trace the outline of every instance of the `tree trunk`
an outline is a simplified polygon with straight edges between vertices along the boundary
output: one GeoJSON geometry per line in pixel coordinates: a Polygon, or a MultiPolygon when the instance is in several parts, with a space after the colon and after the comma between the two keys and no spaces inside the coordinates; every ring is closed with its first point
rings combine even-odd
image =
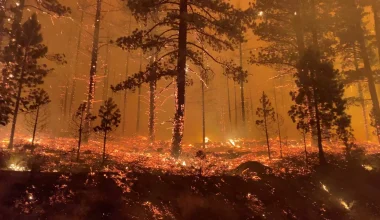
{"type": "MultiPolygon", "coordinates": [[[[365,75],[367,79],[368,86],[371,97],[373,108],[374,117],[376,130],[377,130],[377,135],[379,139],[380,135],[380,108],[375,82],[373,75],[372,68],[370,63],[369,56],[366,46],[365,33],[362,24],[361,16],[360,15],[358,10],[356,15],[352,15],[357,19],[354,24],[357,30],[357,41],[359,45],[360,49],[361,57],[363,61],[365,73],[365,75]]],[[[357,10],[358,6],[355,0],[350,0],[350,1],[346,3],[351,5],[349,6],[353,8],[357,10]]]]}
{"type": "Polygon", "coordinates": [[[379,138],[380,134],[380,109],[378,97],[376,89],[375,81],[373,75],[372,69],[370,64],[369,57],[365,43],[365,40],[363,30],[361,26],[357,28],[361,31],[359,35],[359,43],[361,52],[361,56],[363,60],[365,72],[367,80],[369,90],[371,97],[373,107],[373,111],[375,119],[375,123],[377,131],[377,135],[379,138]]]}
{"type": "Polygon", "coordinates": [[[206,147],[206,125],[205,121],[206,123],[205,116],[205,96],[204,91],[205,93],[204,84],[204,83],[201,79],[200,83],[201,81],[201,89],[202,105],[202,140],[204,150],[206,147]]]}
{"type": "MultiPolygon", "coordinates": [[[[140,128],[140,124],[141,102],[141,92],[142,94],[141,88],[141,84],[138,88],[137,105],[137,112],[136,129],[136,135],[138,135],[140,131],[139,132],[140,128]]],[[[142,53],[141,51],[140,60],[140,66],[139,70],[141,73],[142,69],[142,53]]]]}
{"type": "Polygon", "coordinates": [[[77,78],[79,58],[80,48],[82,40],[82,31],[84,16],[84,12],[82,9],[80,24],[80,28],[78,36],[77,48],[75,58],[74,75],[72,80],[72,84],[71,95],[69,105],[69,116],[71,117],[74,104],[76,89],[76,78],[77,78]]]}
{"type": "MultiPolygon", "coordinates": [[[[367,113],[363,91],[362,83],[359,81],[357,84],[358,88],[358,92],[360,101],[360,104],[362,108],[362,112],[364,121],[364,124],[366,136],[366,140],[369,141],[370,139],[368,124],[367,113]]],[[[358,73],[360,71],[359,69],[359,65],[357,61],[358,57],[357,59],[356,49],[355,42],[353,46],[354,60],[355,69],[358,73]]]]}
{"type": "Polygon", "coordinates": [[[306,137],[306,133],[307,132],[303,131],[303,138],[304,146],[305,160],[306,164],[308,164],[308,155],[307,150],[306,137]]]}
{"type": "Polygon", "coordinates": [[[80,151],[82,138],[83,126],[83,120],[85,116],[84,113],[85,109],[83,107],[81,113],[81,118],[80,122],[78,140],[77,155],[77,161],[79,161],[80,155],[80,151]]]}
{"type": "MultiPolygon", "coordinates": [[[[123,109],[122,126],[122,134],[125,135],[126,125],[127,108],[127,90],[124,91],[123,102],[123,109]]],[[[126,79],[128,79],[129,71],[129,63],[130,59],[129,56],[129,52],[127,56],[126,73],[126,79]]]]}
{"type": "MultiPolygon", "coordinates": [[[[244,76],[242,71],[240,79],[240,83],[241,101],[241,106],[242,116],[243,128],[245,125],[246,120],[245,107],[244,88],[244,76]]],[[[242,49],[242,45],[241,43],[239,48],[240,56],[240,67],[243,68],[243,58],[242,49]]]]}
{"type": "Polygon", "coordinates": [[[234,98],[235,104],[234,102],[235,106],[235,131],[237,131],[238,127],[238,106],[237,102],[238,104],[237,98],[236,83],[234,83],[234,98]]]}
{"type": "Polygon", "coordinates": [[[107,131],[105,131],[104,136],[104,140],[103,151],[102,164],[106,163],[105,162],[106,156],[106,147],[107,135],[107,131]]]}
{"type": "Polygon", "coordinates": [[[69,95],[69,80],[68,78],[66,84],[65,89],[65,93],[63,101],[63,118],[65,123],[67,120],[67,112],[68,114],[67,110],[68,108],[67,103],[69,95]]]}
{"type": "MultiPolygon", "coordinates": [[[[149,86],[150,90],[149,95],[150,95],[149,102],[149,138],[151,143],[153,143],[155,140],[155,120],[156,102],[156,84],[157,84],[156,80],[152,81],[150,81],[149,86]]],[[[152,79],[157,79],[156,78],[156,71],[155,69],[151,71],[152,79]]],[[[155,59],[154,55],[152,55],[151,61],[151,65],[155,60],[155,59]]]]}
{"type": "Polygon", "coordinates": [[[376,35],[376,40],[378,52],[379,60],[380,58],[380,29],[379,6],[378,0],[372,0],[372,9],[374,17],[375,31],[376,35]]]}
{"type": "Polygon", "coordinates": [[[104,101],[107,100],[108,96],[109,82],[109,70],[108,66],[109,62],[109,48],[108,44],[109,40],[109,31],[107,34],[106,57],[104,71],[103,92],[102,97],[102,98],[104,101]]]}
{"type": "MultiPolygon", "coordinates": [[[[122,135],[125,135],[126,125],[127,107],[127,94],[128,90],[126,89],[124,90],[123,101],[123,109],[122,126],[122,135]]],[[[126,64],[126,75],[125,79],[127,80],[129,75],[129,66],[130,58],[130,54],[128,51],[127,55],[126,64]]],[[[130,16],[129,24],[128,29],[128,34],[130,34],[131,30],[131,28],[132,16],[130,16]]]]}
{"type": "Polygon", "coordinates": [[[267,108],[264,97],[265,97],[265,94],[264,91],[262,96],[263,98],[263,103],[261,104],[263,104],[262,108],[263,106],[264,120],[264,126],[265,130],[266,138],[268,153],[268,158],[271,159],[270,145],[269,140],[268,128],[267,121],[267,108]]]}
{"type": "Polygon", "coordinates": [[[174,119],[173,137],[172,144],[172,156],[178,158],[181,153],[181,144],[183,136],[184,125],[185,103],[185,97],[186,75],[186,69],[187,47],[187,31],[188,27],[187,20],[188,9],[187,8],[188,4],[188,0],[180,0],[180,9],[179,35],[179,43],[178,48],[179,50],[178,55],[177,72],[178,70],[177,81],[176,108],[176,111],[174,119]]]}
{"type": "MultiPolygon", "coordinates": [[[[33,131],[32,140],[32,146],[34,146],[35,137],[37,129],[38,123],[38,121],[40,108],[38,105],[37,110],[35,120],[33,131]]],[[[32,148],[32,152],[33,154],[33,149],[35,148],[32,148]]]]}
{"type": "Polygon", "coordinates": [[[280,125],[278,110],[277,100],[276,89],[275,84],[274,86],[274,97],[276,112],[277,125],[278,129],[279,140],[280,148],[280,157],[283,158],[282,143],[282,139],[280,125]]]}
{"type": "Polygon", "coordinates": [[[26,48],[24,57],[23,61],[22,66],[20,77],[18,84],[18,89],[16,99],[15,108],[13,114],[13,118],[11,130],[9,143],[8,148],[12,149],[13,147],[14,138],[17,120],[18,113],[20,104],[22,91],[24,78],[25,67],[27,58],[28,48],[26,48]]]}
{"type": "Polygon", "coordinates": [[[230,124],[229,125],[230,130],[231,130],[232,124],[232,118],[231,109],[231,105],[230,94],[229,81],[228,77],[226,77],[227,79],[227,91],[228,105],[229,121],[230,124]]]}
{"type": "MultiPolygon", "coordinates": [[[[93,37],[92,54],[90,72],[89,81],[89,85],[87,101],[87,115],[90,115],[93,107],[93,103],[95,94],[95,77],[97,72],[98,50],[100,28],[101,10],[101,6],[102,0],[97,0],[97,6],[95,18],[95,25],[93,37]]],[[[91,122],[92,121],[88,120],[85,123],[85,129],[84,141],[87,142],[89,138],[90,132],[91,122]]]]}
{"type": "MultiPolygon", "coordinates": [[[[321,126],[320,113],[318,107],[319,104],[318,103],[316,96],[316,90],[315,86],[313,86],[313,90],[314,98],[313,102],[314,104],[314,108],[316,123],[317,132],[318,142],[319,157],[319,161],[320,165],[325,165],[327,164],[324,153],[322,142],[322,133],[321,126]]],[[[315,79],[315,76],[314,77],[315,79]]]]}
{"type": "Polygon", "coordinates": [[[255,118],[254,114],[255,114],[253,102],[251,89],[250,91],[250,99],[251,113],[252,123],[254,120],[254,116],[255,118]]]}

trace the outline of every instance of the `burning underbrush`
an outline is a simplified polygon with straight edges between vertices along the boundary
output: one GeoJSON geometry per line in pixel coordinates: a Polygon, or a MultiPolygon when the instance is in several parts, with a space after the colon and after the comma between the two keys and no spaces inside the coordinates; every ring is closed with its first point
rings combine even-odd
{"type": "Polygon", "coordinates": [[[326,146],[326,153],[329,164],[328,168],[317,166],[317,150],[308,146],[306,155],[303,145],[296,142],[288,142],[283,148],[283,158],[279,157],[280,147],[273,142],[271,150],[272,160],[268,159],[266,148],[262,143],[249,140],[236,139],[218,143],[208,142],[205,149],[197,144],[184,144],[181,157],[177,160],[170,157],[170,142],[149,143],[145,137],[114,140],[106,147],[106,163],[101,164],[102,150],[102,142],[91,141],[81,148],[80,161],[76,160],[76,140],[66,138],[44,138],[38,141],[38,145],[32,151],[27,138],[12,150],[6,149],[6,143],[0,152],[0,197],[0,218],[26,217],[30,219],[46,218],[53,219],[205,219],[380,219],[380,157],[378,146],[364,143],[352,151],[351,161],[347,161],[343,146],[337,145],[326,146]]]}
{"type": "MultiPolygon", "coordinates": [[[[35,163],[39,162],[37,171],[46,172],[76,172],[103,171],[108,167],[128,168],[169,172],[173,174],[192,175],[197,172],[205,176],[223,175],[229,173],[245,162],[255,161],[271,168],[275,174],[287,173],[302,174],[309,174],[318,163],[316,155],[318,149],[308,146],[306,155],[303,145],[294,141],[282,147],[283,158],[279,157],[280,147],[273,141],[271,149],[272,160],[268,159],[267,148],[260,142],[240,139],[228,140],[224,142],[209,142],[204,149],[198,144],[184,144],[182,154],[179,159],[173,159],[170,154],[170,141],[150,143],[144,136],[126,139],[119,139],[109,143],[106,149],[106,163],[101,165],[102,141],[91,141],[81,148],[80,160],[76,161],[76,140],[68,138],[44,138],[38,141],[31,154],[32,149],[27,138],[19,142],[18,146],[12,151],[6,150],[6,144],[3,143],[2,154],[9,157],[2,165],[2,169],[19,170],[27,170],[31,168],[26,166],[33,156],[35,163]]],[[[337,145],[325,146],[325,150],[332,163],[337,160],[345,160],[344,147],[337,145]]],[[[353,150],[364,155],[374,155],[380,153],[378,145],[362,143],[359,149],[353,150]],[[365,152],[359,152],[365,148],[365,152]]],[[[380,166],[376,164],[363,164],[363,166],[375,168],[380,166]]]]}

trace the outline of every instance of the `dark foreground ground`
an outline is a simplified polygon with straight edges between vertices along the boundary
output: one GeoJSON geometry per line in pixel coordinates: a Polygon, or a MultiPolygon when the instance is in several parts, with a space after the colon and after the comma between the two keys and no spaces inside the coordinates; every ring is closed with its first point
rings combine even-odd
{"type": "MultiPolygon", "coordinates": [[[[380,219],[380,174],[377,162],[373,164],[364,166],[358,163],[349,164],[344,162],[324,168],[316,168],[314,172],[304,175],[297,175],[286,173],[280,175],[262,172],[266,168],[255,162],[247,162],[229,174],[223,176],[205,177],[195,175],[177,175],[139,169],[132,171],[126,171],[102,173],[85,172],[73,174],[57,173],[40,173],[5,171],[0,171],[0,219],[229,219],[360,219],[365,220],[380,219]]],[[[379,155],[372,155],[377,159],[371,161],[379,161],[379,155]]]]}

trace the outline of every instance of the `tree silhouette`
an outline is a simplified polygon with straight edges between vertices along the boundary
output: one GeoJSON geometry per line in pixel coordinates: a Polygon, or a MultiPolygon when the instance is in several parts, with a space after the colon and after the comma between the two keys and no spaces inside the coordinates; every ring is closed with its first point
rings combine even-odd
{"type": "MultiPolygon", "coordinates": [[[[92,114],[93,103],[95,96],[95,77],[97,72],[98,64],[99,41],[100,29],[101,16],[101,12],[102,0],[96,0],[96,10],[94,24],[94,29],[92,47],[91,59],[90,70],[88,85],[87,102],[87,108],[86,110],[88,115],[92,114]]],[[[91,120],[87,120],[84,128],[85,132],[84,139],[87,142],[90,134],[91,120]]]]}
{"type": "Polygon", "coordinates": [[[80,156],[80,152],[82,140],[82,136],[85,124],[86,124],[86,121],[94,121],[96,118],[96,116],[92,116],[91,114],[87,114],[86,110],[87,108],[87,104],[88,103],[84,102],[82,103],[81,103],[74,115],[72,117],[72,126],[75,131],[75,134],[78,134],[77,139],[78,137],[77,144],[77,156],[76,160],[79,161],[80,156]]]}
{"type": "Polygon", "coordinates": [[[36,14],[33,14],[17,31],[14,39],[4,49],[3,55],[4,57],[5,66],[2,71],[4,83],[12,89],[12,99],[14,100],[15,104],[13,111],[13,119],[9,145],[12,149],[15,132],[17,119],[23,92],[27,89],[43,83],[43,78],[52,70],[47,68],[47,64],[41,64],[37,61],[47,54],[47,47],[42,44],[41,26],[38,22],[36,14]]]}
{"type": "MultiPolygon", "coordinates": [[[[34,114],[33,115],[33,119],[34,119],[32,124],[33,126],[32,141],[31,143],[33,147],[35,145],[34,144],[36,133],[38,129],[38,125],[40,118],[40,111],[42,107],[50,103],[51,101],[48,94],[45,90],[41,89],[31,89],[27,97],[23,100],[24,104],[25,110],[28,113],[36,113],[34,114]]],[[[33,148],[32,151],[33,153],[33,148]]]]}
{"type": "Polygon", "coordinates": [[[368,40],[366,37],[366,31],[363,19],[366,14],[363,5],[360,5],[358,1],[352,0],[336,0],[337,8],[335,14],[335,19],[337,22],[337,26],[344,30],[352,37],[351,42],[357,45],[358,51],[359,56],[362,61],[364,67],[362,72],[367,81],[368,88],[371,96],[372,104],[372,118],[373,124],[377,131],[377,136],[380,137],[380,106],[378,96],[376,90],[375,80],[374,76],[373,67],[371,64],[371,57],[369,51],[368,44],[368,40]]]}
{"type": "Polygon", "coordinates": [[[5,85],[1,83],[0,86],[0,125],[5,126],[9,123],[12,113],[13,113],[12,108],[13,104],[14,104],[12,99],[10,95],[11,89],[6,87],[5,85]]]}
{"type": "Polygon", "coordinates": [[[291,108],[289,114],[293,120],[293,121],[298,123],[297,127],[300,129],[305,129],[306,122],[311,128],[315,127],[317,131],[319,155],[319,161],[321,165],[326,164],[322,141],[322,129],[329,131],[334,131],[341,139],[346,144],[348,145],[350,129],[350,117],[345,113],[347,101],[343,99],[344,91],[344,86],[341,81],[340,75],[338,71],[333,69],[332,63],[320,60],[319,53],[311,49],[308,49],[298,65],[298,70],[294,77],[298,90],[291,92],[292,100],[296,103],[291,108]],[[312,103],[313,107],[312,111],[310,111],[309,104],[312,103]],[[308,121],[305,120],[306,116],[310,118],[308,121]]]}
{"type": "Polygon", "coordinates": [[[264,91],[260,99],[261,107],[257,108],[256,114],[260,119],[256,120],[256,124],[259,128],[259,129],[264,131],[265,133],[268,151],[268,158],[271,159],[270,145],[269,140],[269,134],[275,125],[276,123],[276,114],[274,109],[267,95],[266,95],[264,91]]]}
{"type": "Polygon", "coordinates": [[[117,104],[114,102],[112,98],[108,98],[110,99],[106,100],[99,110],[98,116],[101,120],[100,125],[96,126],[94,129],[95,132],[99,132],[103,133],[103,152],[102,163],[106,162],[105,161],[106,149],[107,135],[114,130],[114,129],[118,127],[121,121],[121,113],[119,109],[117,108],[117,104]]]}
{"type": "Polygon", "coordinates": [[[253,20],[252,13],[245,13],[222,0],[208,1],[198,1],[178,0],[170,1],[130,0],[127,5],[136,19],[146,24],[148,19],[151,19],[154,23],[153,27],[144,29],[137,29],[130,36],[119,38],[116,43],[124,49],[133,50],[140,48],[144,51],[154,51],[157,53],[161,52],[163,55],[159,56],[154,63],[148,65],[145,71],[137,73],[125,81],[113,87],[114,91],[118,91],[124,89],[131,89],[145,83],[165,77],[176,77],[177,86],[176,97],[176,109],[174,119],[172,146],[172,155],[177,158],[181,152],[181,144],[183,135],[185,111],[185,87],[188,81],[186,76],[187,65],[192,64],[207,70],[207,66],[202,63],[202,55],[203,53],[212,60],[219,64],[226,66],[227,73],[232,74],[239,74],[241,67],[238,67],[230,61],[224,61],[215,57],[200,44],[198,40],[206,44],[211,49],[219,53],[223,51],[234,50],[244,39],[243,33],[247,30],[245,24],[251,24],[253,20]],[[151,75],[152,69],[156,69],[154,76],[151,75]],[[190,35],[197,36],[196,39],[189,37],[190,35]]]}

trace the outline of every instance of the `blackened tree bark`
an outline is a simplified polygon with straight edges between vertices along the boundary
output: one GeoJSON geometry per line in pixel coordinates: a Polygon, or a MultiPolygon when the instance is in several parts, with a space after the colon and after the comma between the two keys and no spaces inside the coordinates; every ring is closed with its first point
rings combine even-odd
{"type": "MultiPolygon", "coordinates": [[[[87,115],[90,115],[93,107],[93,103],[95,94],[95,78],[97,71],[98,54],[99,44],[100,22],[101,10],[101,6],[102,0],[97,0],[96,12],[95,19],[95,23],[94,21],[95,26],[94,30],[93,39],[92,51],[91,62],[89,79],[87,101],[87,115]]],[[[84,141],[87,142],[89,137],[91,124],[90,120],[86,121],[85,126],[84,141]]]]}
{"type": "Polygon", "coordinates": [[[177,69],[178,73],[177,78],[177,88],[175,112],[173,133],[172,148],[172,156],[177,157],[181,154],[181,145],[183,134],[184,127],[185,105],[185,96],[186,74],[186,67],[187,45],[187,17],[188,11],[187,4],[188,0],[180,0],[180,17],[178,41],[178,58],[177,69]]]}

